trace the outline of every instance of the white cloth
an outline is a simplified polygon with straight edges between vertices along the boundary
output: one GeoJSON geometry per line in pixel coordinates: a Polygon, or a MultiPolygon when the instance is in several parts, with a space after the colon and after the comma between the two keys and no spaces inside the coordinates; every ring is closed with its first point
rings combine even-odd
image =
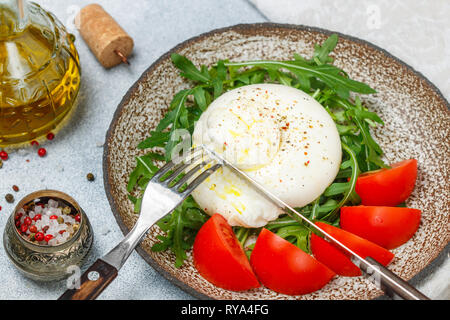
{"type": "Polygon", "coordinates": [[[385,49],[423,74],[440,89],[446,99],[450,101],[450,1],[446,0],[307,0],[250,0],[271,22],[297,24],[323,28],[351,35],[371,42],[385,49]]]}

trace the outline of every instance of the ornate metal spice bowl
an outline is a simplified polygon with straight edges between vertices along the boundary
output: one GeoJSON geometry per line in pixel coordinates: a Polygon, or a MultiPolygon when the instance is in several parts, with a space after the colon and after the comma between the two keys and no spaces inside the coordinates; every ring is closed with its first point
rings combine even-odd
{"type": "Polygon", "coordinates": [[[90,251],[93,241],[93,232],[89,221],[85,213],[74,199],[66,194],[59,191],[51,190],[42,190],[30,194],[25,197],[19,202],[8,220],[4,230],[3,239],[4,248],[8,256],[16,267],[26,276],[34,280],[45,281],[53,281],[60,280],[69,276],[73,271],[73,266],[81,266],[90,251]],[[81,217],[79,229],[64,243],[54,246],[35,244],[21,236],[15,226],[14,218],[17,211],[25,205],[35,200],[40,198],[40,201],[47,201],[51,199],[57,200],[69,206],[74,210],[79,213],[81,217]]]}

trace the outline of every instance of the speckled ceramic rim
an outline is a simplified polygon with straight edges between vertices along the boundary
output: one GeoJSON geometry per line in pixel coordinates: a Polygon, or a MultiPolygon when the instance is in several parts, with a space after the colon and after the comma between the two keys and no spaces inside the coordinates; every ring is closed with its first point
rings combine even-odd
{"type": "MultiPolygon", "coordinates": [[[[335,33],[341,37],[359,44],[369,46],[391,58],[419,78],[423,79],[431,88],[445,103],[450,114],[450,104],[444,97],[438,88],[423,75],[407,64],[395,57],[385,50],[367,41],[337,32],[319,28],[300,25],[281,24],[271,23],[256,23],[254,24],[240,24],[228,27],[213,30],[187,40],[179,44],[164,54],[151,65],[130,88],[124,96],[115,112],[109,128],[106,134],[103,157],[103,169],[104,185],[107,197],[116,220],[123,234],[127,234],[129,230],[123,222],[111,191],[110,183],[110,167],[108,162],[109,142],[111,135],[115,128],[118,120],[123,111],[123,107],[136,89],[138,85],[149,73],[153,72],[162,61],[170,57],[171,54],[180,50],[207,37],[229,31],[234,31],[238,32],[242,31],[259,33],[257,32],[269,29],[293,30],[314,32],[329,35],[335,33]]],[[[169,273],[161,268],[140,245],[136,250],[143,258],[148,263],[156,270],[168,280],[196,298],[203,299],[211,299],[211,297],[201,293],[185,283],[175,278],[169,273]]],[[[430,260],[430,264],[449,243],[443,245],[430,260]]]]}

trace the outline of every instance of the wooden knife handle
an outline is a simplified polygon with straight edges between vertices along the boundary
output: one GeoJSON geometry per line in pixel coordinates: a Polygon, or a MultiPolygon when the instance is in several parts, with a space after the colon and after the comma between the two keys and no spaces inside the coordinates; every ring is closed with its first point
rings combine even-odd
{"type": "Polygon", "coordinates": [[[103,291],[116,277],[118,273],[117,269],[109,264],[100,259],[98,259],[87,271],[82,274],[80,281],[80,289],[69,289],[60,296],[58,300],[93,300],[97,298],[103,291]]]}

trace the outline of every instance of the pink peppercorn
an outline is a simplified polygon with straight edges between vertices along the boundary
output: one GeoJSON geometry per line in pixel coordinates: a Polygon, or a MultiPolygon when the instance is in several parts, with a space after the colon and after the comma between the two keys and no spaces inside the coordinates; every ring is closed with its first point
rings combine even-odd
{"type": "Polygon", "coordinates": [[[5,151],[1,151],[0,154],[0,158],[3,160],[7,160],[8,158],[8,153],[5,151]]]}
{"type": "Polygon", "coordinates": [[[38,150],[38,154],[40,157],[44,157],[46,154],[46,149],[44,148],[39,148],[38,150]]]}
{"type": "Polygon", "coordinates": [[[55,136],[52,132],[49,132],[47,135],[47,139],[49,140],[53,140],[55,136]]]}

